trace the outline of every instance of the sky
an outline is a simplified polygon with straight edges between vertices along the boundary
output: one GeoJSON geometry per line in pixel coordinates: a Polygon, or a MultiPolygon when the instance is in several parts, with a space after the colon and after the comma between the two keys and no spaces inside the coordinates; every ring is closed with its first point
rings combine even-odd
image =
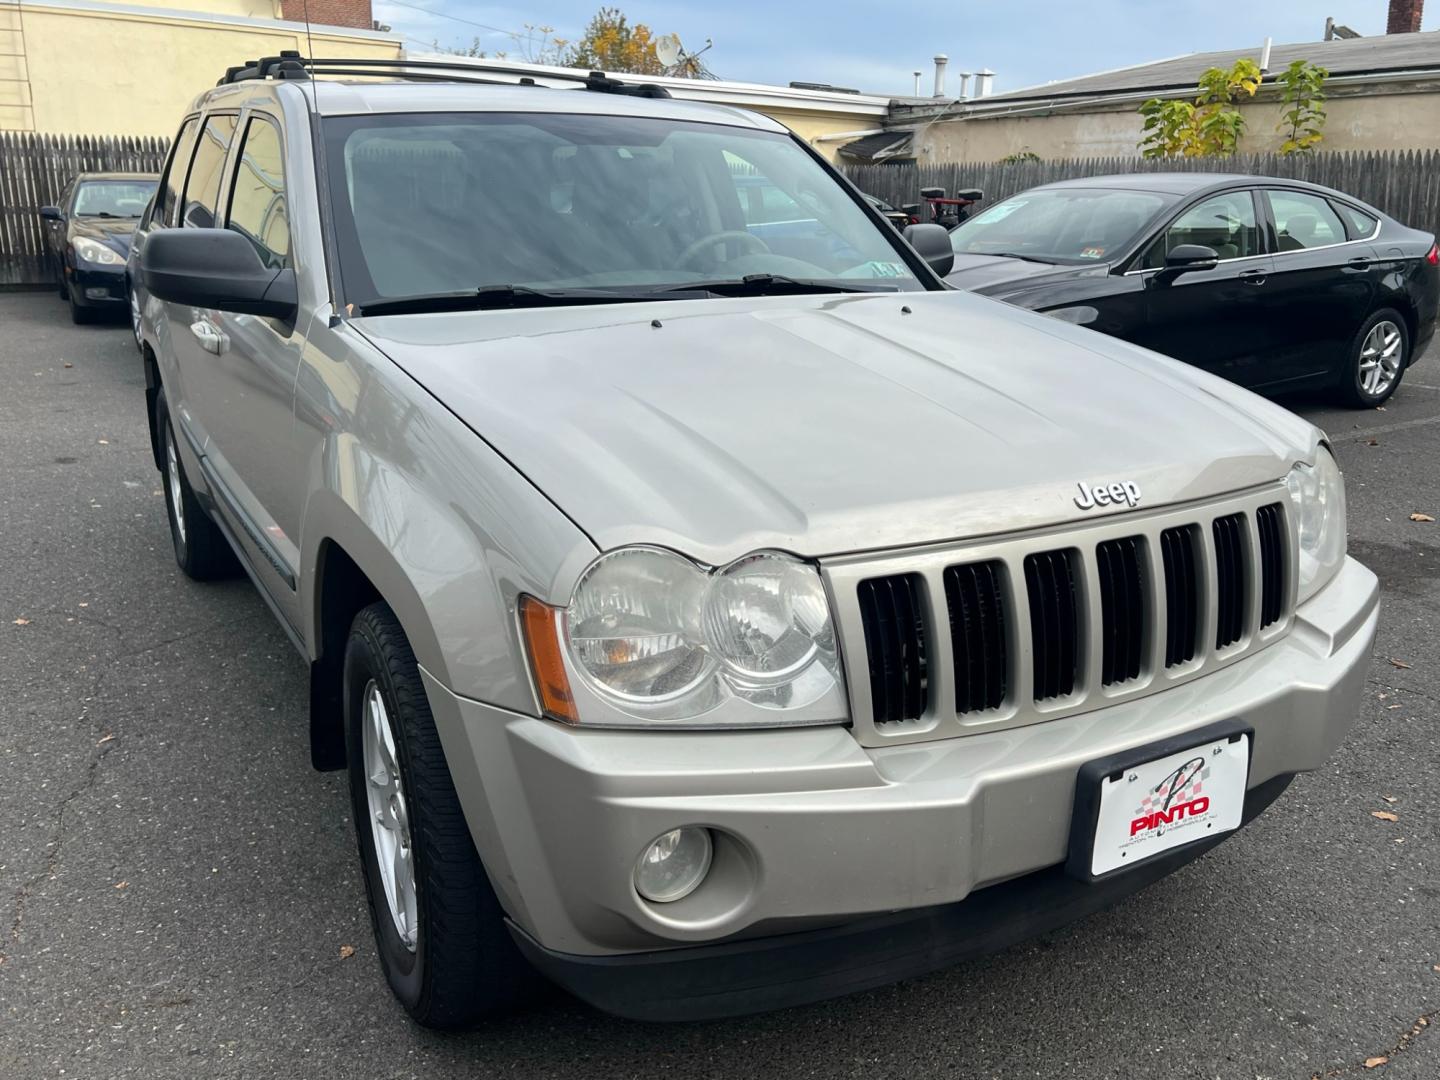
{"type": "MultiPolygon", "coordinates": [[[[788,4],[767,0],[731,0],[724,4],[699,0],[608,0],[633,22],[647,24],[655,34],[677,32],[688,50],[698,50],[709,37],[714,43],[705,60],[720,79],[784,84],[792,80],[827,83],[883,94],[909,95],[914,89],[913,71],[922,69],[922,93],[933,89],[933,55],[942,52],[950,56],[950,72],[988,68],[997,73],[993,92],[1000,93],[1049,81],[1195,52],[1259,46],[1268,35],[1278,44],[1322,40],[1326,15],[1366,35],[1384,33],[1388,0],[1248,0],[1239,4],[1206,0],[976,0],[947,4],[910,4],[898,9],[870,0],[833,0],[788,4]]],[[[528,24],[554,26],[556,37],[577,38],[602,0],[534,0],[533,4],[479,3],[472,0],[373,0],[373,17],[404,35],[411,50],[469,46],[478,36],[481,48],[523,58],[516,36],[528,24]]],[[[1432,0],[1422,29],[1440,30],[1440,0],[1432,0]]]]}

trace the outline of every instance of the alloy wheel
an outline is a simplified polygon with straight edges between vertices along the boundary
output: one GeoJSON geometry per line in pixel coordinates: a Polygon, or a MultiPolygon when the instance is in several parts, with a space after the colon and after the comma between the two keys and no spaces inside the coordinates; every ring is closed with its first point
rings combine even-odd
{"type": "Polygon", "coordinates": [[[129,304],[132,330],[137,347],[143,347],[143,342],[141,328],[141,311],[138,297],[133,286],[129,290],[129,304]]]}
{"type": "Polygon", "coordinates": [[[1404,339],[1402,330],[1391,320],[1382,320],[1375,325],[1366,336],[1361,348],[1359,366],[1359,380],[1361,389],[1370,397],[1380,397],[1391,389],[1400,375],[1404,339]]]}
{"type": "Polygon", "coordinates": [[[407,804],[387,708],[377,682],[371,679],[362,694],[362,740],[367,800],[373,845],[389,913],[399,938],[409,951],[415,952],[418,932],[416,882],[407,804]]]}
{"type": "Polygon", "coordinates": [[[167,474],[170,498],[177,536],[183,549],[187,539],[187,528],[184,507],[184,493],[176,448],[172,428],[166,441],[167,474]]]}

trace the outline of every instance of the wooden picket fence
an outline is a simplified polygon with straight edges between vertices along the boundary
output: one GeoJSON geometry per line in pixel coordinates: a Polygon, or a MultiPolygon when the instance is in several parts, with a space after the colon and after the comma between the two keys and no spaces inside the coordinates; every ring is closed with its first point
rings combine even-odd
{"type": "Polygon", "coordinates": [[[17,132],[0,132],[0,287],[48,283],[51,275],[45,264],[40,207],[54,204],[65,185],[76,173],[98,171],[158,172],[162,165],[169,140],[155,137],[67,136],[17,132]]]}
{"type": "Polygon", "coordinates": [[[944,187],[949,193],[959,188],[978,188],[984,191],[987,206],[1034,186],[1060,180],[1123,173],[1174,171],[1235,173],[1299,179],[1321,184],[1350,194],[1412,227],[1440,234],[1440,150],[1417,151],[1322,152],[1307,156],[1245,155],[1228,158],[1151,160],[1134,157],[1117,157],[1009,163],[1000,162],[917,165],[912,163],[846,166],[842,170],[859,188],[896,206],[918,202],[921,187],[944,187]]]}

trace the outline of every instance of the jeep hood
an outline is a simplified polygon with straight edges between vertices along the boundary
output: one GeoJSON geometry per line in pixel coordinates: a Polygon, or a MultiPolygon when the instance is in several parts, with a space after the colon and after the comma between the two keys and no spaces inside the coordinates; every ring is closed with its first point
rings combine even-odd
{"type": "Polygon", "coordinates": [[[363,318],[352,324],[507,459],[604,549],[631,542],[661,543],[716,565],[762,547],[816,556],[1000,533],[1129,511],[1129,506],[1077,509],[1077,483],[1137,483],[1141,509],[1226,493],[1281,478],[1296,458],[1311,453],[1319,435],[1308,422],[1243,390],[1133,346],[968,293],[938,293],[725,299],[363,318]]]}

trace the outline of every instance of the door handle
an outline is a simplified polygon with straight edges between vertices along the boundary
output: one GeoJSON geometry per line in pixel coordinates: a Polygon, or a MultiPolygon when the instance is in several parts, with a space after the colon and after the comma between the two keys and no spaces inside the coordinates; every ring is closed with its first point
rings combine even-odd
{"type": "Polygon", "coordinates": [[[228,336],[206,320],[202,319],[192,323],[190,327],[191,332],[205,350],[216,355],[221,354],[228,345],[228,336]]]}
{"type": "Polygon", "coordinates": [[[1259,270],[1249,270],[1241,272],[1238,276],[1240,281],[1248,285],[1255,286],[1259,286],[1265,283],[1267,275],[1265,271],[1259,270]]]}
{"type": "Polygon", "coordinates": [[[1363,256],[1358,256],[1348,260],[1346,264],[1347,269],[1365,269],[1375,261],[1371,258],[1363,256]]]}

